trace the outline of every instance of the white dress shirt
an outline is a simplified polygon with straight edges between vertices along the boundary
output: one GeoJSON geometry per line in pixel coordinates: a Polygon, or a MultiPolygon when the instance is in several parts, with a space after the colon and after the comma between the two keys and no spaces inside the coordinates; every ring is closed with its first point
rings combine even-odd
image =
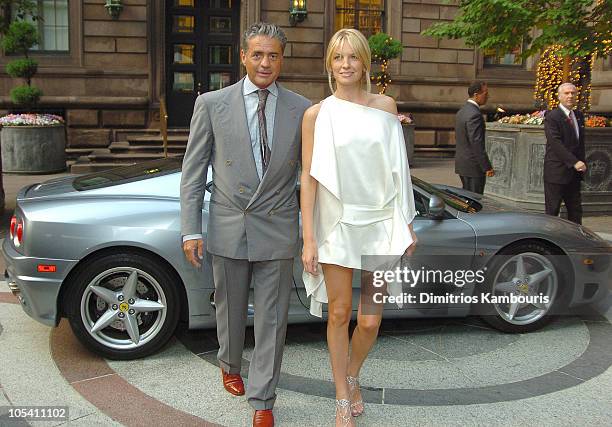
{"type": "Polygon", "coordinates": [[[577,138],[579,138],[579,129],[577,120],[576,116],[573,112],[563,105],[559,103],[559,106],[561,109],[570,120],[573,124],[574,129],[576,133],[577,138]],[[571,120],[570,115],[571,112],[573,115],[573,120],[571,120]]]}
{"type": "Polygon", "coordinates": [[[469,102],[475,105],[480,109],[480,105],[477,102],[472,99],[468,99],[467,102],[469,102]]]}

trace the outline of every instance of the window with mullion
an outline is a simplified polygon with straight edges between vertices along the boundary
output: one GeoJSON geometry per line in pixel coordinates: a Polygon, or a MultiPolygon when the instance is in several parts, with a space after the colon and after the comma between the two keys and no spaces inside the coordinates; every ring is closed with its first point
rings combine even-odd
{"type": "Polygon", "coordinates": [[[36,26],[39,38],[39,43],[30,49],[33,51],[40,52],[56,52],[63,53],[69,51],[69,15],[68,0],[36,0],[37,7],[36,12],[39,18],[34,22],[31,16],[25,19],[36,26]]]}
{"type": "Polygon", "coordinates": [[[335,29],[337,31],[342,28],[355,28],[361,31],[367,37],[377,33],[383,31],[383,20],[385,5],[385,0],[336,0],[335,29]]]}
{"type": "Polygon", "coordinates": [[[520,56],[523,50],[524,46],[521,45],[516,47],[513,51],[503,54],[498,53],[495,49],[483,51],[483,63],[484,67],[513,67],[520,68],[524,67],[524,61],[520,56]]]}

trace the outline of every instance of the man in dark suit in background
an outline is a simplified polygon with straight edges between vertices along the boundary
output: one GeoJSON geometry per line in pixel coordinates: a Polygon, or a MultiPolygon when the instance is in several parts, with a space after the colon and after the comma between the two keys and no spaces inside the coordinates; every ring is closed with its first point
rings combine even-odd
{"type": "Polygon", "coordinates": [[[546,214],[558,216],[562,200],[565,202],[568,214],[568,219],[578,224],[582,224],[582,211],[580,183],[587,168],[585,161],[584,128],[584,116],[579,110],[573,111],[577,98],[577,88],[571,83],[562,83],[558,89],[559,107],[546,113],[544,125],[547,143],[544,161],[544,189],[546,214]]]}
{"type": "Polygon", "coordinates": [[[487,175],[489,178],[495,175],[485,149],[485,123],[480,110],[481,106],[486,104],[488,97],[488,88],[486,83],[481,81],[472,82],[468,89],[469,98],[466,103],[459,111],[456,116],[455,136],[456,140],[455,171],[460,177],[464,189],[476,193],[483,194],[487,175]]]}

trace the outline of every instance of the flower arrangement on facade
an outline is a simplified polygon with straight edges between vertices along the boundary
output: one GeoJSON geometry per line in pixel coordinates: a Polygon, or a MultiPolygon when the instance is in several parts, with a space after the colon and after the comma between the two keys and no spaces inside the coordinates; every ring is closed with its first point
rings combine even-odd
{"type": "Polygon", "coordinates": [[[64,121],[62,117],[50,114],[10,114],[0,118],[0,126],[44,126],[63,125],[64,121]]]}
{"type": "MultiPolygon", "coordinates": [[[[542,125],[544,121],[544,115],[546,111],[542,110],[543,111],[536,111],[530,114],[523,114],[525,115],[517,114],[504,117],[497,121],[501,123],[529,125],[542,125]]],[[[585,127],[591,128],[596,127],[605,127],[612,126],[612,121],[602,116],[589,115],[585,117],[585,127]]]]}
{"type": "Polygon", "coordinates": [[[543,125],[544,119],[545,109],[540,111],[536,111],[530,114],[526,114],[522,115],[521,114],[517,114],[510,116],[503,117],[497,121],[503,123],[512,124],[535,125],[543,125]]]}
{"type": "Polygon", "coordinates": [[[414,124],[414,119],[411,113],[400,113],[399,115],[398,113],[398,118],[401,124],[414,124]]]}
{"type": "Polygon", "coordinates": [[[610,121],[605,117],[601,116],[590,115],[585,118],[585,127],[591,127],[589,128],[600,127],[605,127],[612,126],[612,122],[610,121]]]}

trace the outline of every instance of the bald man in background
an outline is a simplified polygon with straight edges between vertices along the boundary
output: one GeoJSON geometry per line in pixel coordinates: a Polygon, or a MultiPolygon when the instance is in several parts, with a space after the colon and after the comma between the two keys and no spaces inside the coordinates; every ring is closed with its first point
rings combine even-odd
{"type": "Polygon", "coordinates": [[[544,125],[547,143],[544,161],[544,189],[546,214],[558,216],[562,200],[565,204],[569,220],[578,224],[582,224],[581,182],[587,169],[585,157],[584,130],[584,116],[579,110],[573,111],[577,101],[577,88],[571,83],[562,83],[558,89],[559,107],[546,113],[544,125]]]}

